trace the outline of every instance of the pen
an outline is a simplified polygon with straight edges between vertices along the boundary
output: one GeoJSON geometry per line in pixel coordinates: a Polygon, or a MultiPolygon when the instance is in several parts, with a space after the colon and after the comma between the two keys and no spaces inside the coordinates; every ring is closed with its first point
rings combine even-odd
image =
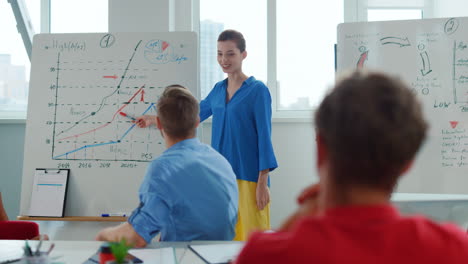
{"type": "Polygon", "coordinates": [[[29,245],[27,240],[26,240],[24,249],[26,257],[27,256],[33,256],[32,251],[29,245]]]}
{"type": "Polygon", "coordinates": [[[55,245],[56,244],[52,243],[49,248],[47,252],[47,255],[49,255],[53,249],[55,245]]]}
{"type": "Polygon", "coordinates": [[[126,217],[126,214],[124,213],[104,213],[100,215],[102,216],[100,217],[106,217],[117,216],[126,217]]]}
{"type": "Polygon", "coordinates": [[[40,241],[37,247],[36,246],[36,250],[34,254],[34,255],[39,256],[40,254],[40,248],[42,244],[43,240],[43,235],[40,235],[40,241]]]}
{"type": "Polygon", "coordinates": [[[130,116],[123,112],[119,112],[120,115],[128,118],[134,121],[136,121],[136,119],[134,117],[130,116]]]}

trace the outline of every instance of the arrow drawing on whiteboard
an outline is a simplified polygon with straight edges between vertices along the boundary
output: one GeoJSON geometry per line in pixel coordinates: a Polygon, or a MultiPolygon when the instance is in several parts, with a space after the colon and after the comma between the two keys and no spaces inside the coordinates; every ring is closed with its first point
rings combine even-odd
{"type": "Polygon", "coordinates": [[[117,77],[118,79],[118,76],[114,74],[115,75],[109,76],[103,76],[103,78],[113,78],[115,80],[117,77]]]}
{"type": "Polygon", "coordinates": [[[422,61],[423,65],[423,69],[421,69],[421,73],[424,77],[425,76],[431,72],[432,72],[432,70],[430,64],[429,58],[427,52],[427,51],[421,53],[420,54],[422,61]]]}
{"type": "Polygon", "coordinates": [[[143,88],[141,92],[141,96],[140,101],[143,102],[144,102],[144,96],[145,92],[143,88]]]}
{"type": "Polygon", "coordinates": [[[382,45],[393,44],[400,45],[398,46],[403,47],[410,46],[411,45],[407,37],[406,38],[392,37],[387,37],[380,39],[382,45]]]}
{"type": "Polygon", "coordinates": [[[366,51],[361,54],[357,64],[357,68],[359,68],[359,69],[364,67],[364,62],[367,60],[369,51],[368,50],[366,51]]]}

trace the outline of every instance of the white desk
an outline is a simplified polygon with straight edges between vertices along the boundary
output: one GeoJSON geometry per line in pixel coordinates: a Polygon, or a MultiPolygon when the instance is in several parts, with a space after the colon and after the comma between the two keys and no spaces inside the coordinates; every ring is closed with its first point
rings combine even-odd
{"type": "Polygon", "coordinates": [[[412,193],[394,193],[391,198],[393,202],[419,202],[434,201],[438,202],[447,201],[464,201],[468,200],[468,195],[464,194],[432,194],[412,193]]]}
{"type": "MultiPolygon", "coordinates": [[[[48,249],[51,243],[55,243],[55,246],[51,254],[54,263],[80,264],[84,262],[98,250],[102,242],[98,241],[44,241],[40,251],[48,249]]],[[[178,264],[203,264],[205,263],[186,246],[191,245],[217,244],[224,243],[239,243],[241,242],[227,241],[208,241],[204,242],[200,241],[194,242],[165,242],[153,243],[146,248],[153,248],[174,247],[175,249],[176,259],[178,264]]],[[[17,240],[0,240],[0,248],[22,248],[26,242],[17,240]]],[[[34,250],[38,242],[39,241],[27,241],[34,250]]]]}

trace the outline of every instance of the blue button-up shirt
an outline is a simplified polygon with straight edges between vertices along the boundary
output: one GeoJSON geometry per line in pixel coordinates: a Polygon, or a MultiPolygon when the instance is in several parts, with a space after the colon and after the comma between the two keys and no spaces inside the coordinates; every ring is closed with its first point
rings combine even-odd
{"type": "Polygon", "coordinates": [[[258,181],[259,172],[266,169],[273,170],[278,166],[274,153],[271,138],[271,97],[268,89],[262,82],[257,80],[253,77],[249,77],[235,93],[227,104],[226,101],[226,91],[228,83],[226,79],[217,83],[207,97],[200,104],[200,119],[202,121],[213,115],[212,130],[212,143],[213,148],[220,152],[230,163],[238,179],[254,182],[258,181]]]}
{"type": "Polygon", "coordinates": [[[161,241],[219,240],[232,240],[235,234],[235,225],[237,220],[238,200],[238,193],[235,175],[228,161],[211,147],[194,138],[178,142],[165,151],[161,156],[151,162],[139,191],[140,206],[134,210],[128,221],[139,235],[149,243],[155,235],[161,232],[161,241]]]}

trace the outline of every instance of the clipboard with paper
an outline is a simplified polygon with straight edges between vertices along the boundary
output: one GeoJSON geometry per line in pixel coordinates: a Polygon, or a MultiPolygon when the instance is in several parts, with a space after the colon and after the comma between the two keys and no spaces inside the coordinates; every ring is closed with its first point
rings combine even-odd
{"type": "Polygon", "coordinates": [[[30,205],[29,212],[29,216],[52,217],[64,217],[64,212],[68,185],[69,169],[45,169],[39,168],[35,170],[30,205]]]}

